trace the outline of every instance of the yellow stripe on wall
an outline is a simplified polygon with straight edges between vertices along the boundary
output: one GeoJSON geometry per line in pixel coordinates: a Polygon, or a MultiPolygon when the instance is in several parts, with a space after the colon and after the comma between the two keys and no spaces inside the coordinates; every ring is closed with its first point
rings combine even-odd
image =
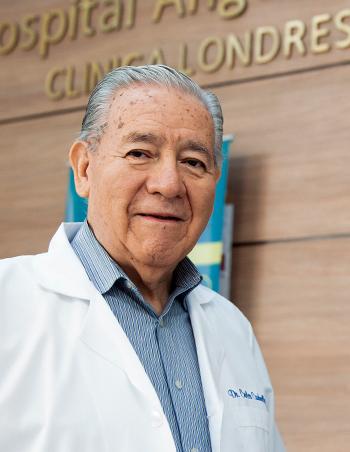
{"type": "Polygon", "coordinates": [[[194,264],[199,265],[207,265],[220,264],[222,255],[223,245],[221,241],[219,242],[209,242],[201,243],[197,244],[194,248],[189,254],[188,256],[194,264]]]}

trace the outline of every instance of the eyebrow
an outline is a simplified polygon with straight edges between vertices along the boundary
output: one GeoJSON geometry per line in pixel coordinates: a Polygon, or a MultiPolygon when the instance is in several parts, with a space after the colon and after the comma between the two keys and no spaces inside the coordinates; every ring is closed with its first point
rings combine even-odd
{"type": "Polygon", "coordinates": [[[209,159],[213,158],[213,154],[206,146],[199,142],[191,140],[188,140],[183,143],[182,148],[192,150],[200,153],[204,155],[209,159]]]}
{"type": "Polygon", "coordinates": [[[157,145],[161,144],[163,140],[158,136],[152,133],[145,133],[133,132],[128,135],[127,136],[123,141],[131,143],[149,143],[147,144],[157,145]]]}

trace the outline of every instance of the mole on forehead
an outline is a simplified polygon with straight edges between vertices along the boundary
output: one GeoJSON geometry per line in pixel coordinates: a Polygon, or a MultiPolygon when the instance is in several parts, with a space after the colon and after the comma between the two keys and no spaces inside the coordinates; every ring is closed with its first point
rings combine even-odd
{"type": "Polygon", "coordinates": [[[193,95],[175,87],[168,87],[160,85],[134,84],[124,87],[119,89],[113,96],[112,101],[116,100],[117,101],[124,96],[137,102],[142,102],[147,99],[148,100],[154,98],[160,97],[164,100],[170,95],[174,95],[178,99],[187,102],[189,99],[190,103],[201,104],[200,100],[193,95]],[[142,99],[144,95],[145,99],[142,99]]]}
{"type": "Polygon", "coordinates": [[[205,126],[209,126],[212,122],[212,118],[206,107],[201,101],[191,94],[185,93],[175,88],[170,88],[159,86],[152,86],[137,85],[123,88],[114,93],[113,97],[109,106],[109,111],[114,111],[113,115],[124,116],[129,114],[133,114],[132,109],[136,107],[150,107],[151,111],[153,107],[157,112],[163,111],[165,112],[174,108],[172,99],[175,97],[177,102],[181,102],[176,107],[176,113],[184,117],[189,116],[191,120],[196,118],[204,120],[205,126]]]}

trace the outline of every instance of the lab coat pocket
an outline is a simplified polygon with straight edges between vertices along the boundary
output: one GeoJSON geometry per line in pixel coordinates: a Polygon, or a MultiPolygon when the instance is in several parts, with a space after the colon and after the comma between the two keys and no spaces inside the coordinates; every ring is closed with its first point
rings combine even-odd
{"type": "Polygon", "coordinates": [[[236,446],[242,452],[269,452],[269,415],[266,408],[258,408],[239,405],[235,407],[230,406],[225,414],[223,427],[225,430],[225,434],[223,437],[228,440],[225,446],[223,445],[222,450],[226,452],[233,452],[236,446]],[[231,436],[231,442],[229,439],[231,436]]]}
{"type": "Polygon", "coordinates": [[[243,427],[254,427],[262,429],[268,432],[269,428],[269,418],[267,410],[263,408],[248,407],[244,406],[241,406],[234,409],[235,420],[238,426],[243,427]]]}

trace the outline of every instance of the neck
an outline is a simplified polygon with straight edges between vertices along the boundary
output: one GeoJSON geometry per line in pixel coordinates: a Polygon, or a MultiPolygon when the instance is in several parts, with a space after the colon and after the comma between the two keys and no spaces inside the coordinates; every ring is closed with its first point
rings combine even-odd
{"type": "Polygon", "coordinates": [[[172,281],[173,269],[171,271],[160,268],[148,267],[142,266],[142,268],[138,268],[138,266],[131,267],[122,263],[118,262],[127,275],[140,291],[145,300],[150,304],[158,315],[162,313],[167,303],[170,294],[172,281]]]}
{"type": "Polygon", "coordinates": [[[143,261],[135,259],[135,257],[129,253],[128,249],[122,246],[119,250],[103,234],[99,234],[89,221],[89,226],[96,238],[113,259],[117,262],[126,274],[139,290],[144,298],[153,308],[158,315],[162,313],[167,303],[171,288],[173,272],[176,267],[177,263],[173,263],[170,265],[157,266],[148,264],[143,261]]]}

